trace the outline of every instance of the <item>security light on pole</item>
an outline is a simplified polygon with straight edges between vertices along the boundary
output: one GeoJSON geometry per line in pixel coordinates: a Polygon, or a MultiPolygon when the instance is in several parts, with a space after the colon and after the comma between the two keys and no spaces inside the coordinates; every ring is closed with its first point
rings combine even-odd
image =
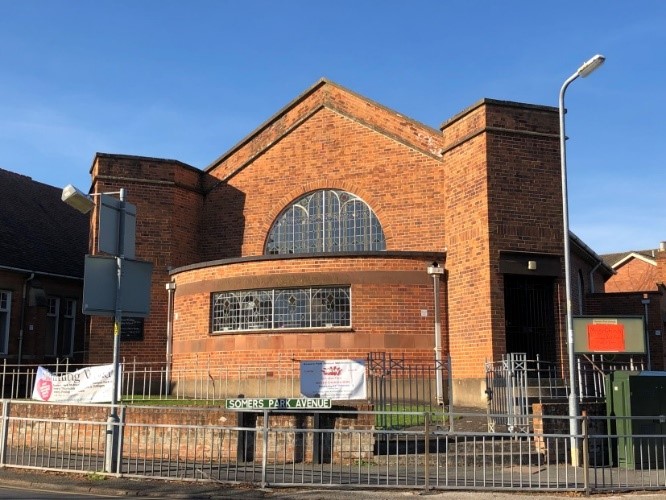
{"type": "Polygon", "coordinates": [[[86,214],[90,212],[94,206],[94,202],[90,196],[84,193],[71,184],[69,184],[63,189],[61,198],[63,202],[71,206],[80,212],[86,214]]]}
{"type": "Polygon", "coordinates": [[[601,66],[605,61],[605,57],[598,54],[593,57],[587,61],[577,70],[578,76],[585,78],[601,66]]]}
{"type": "Polygon", "coordinates": [[[87,195],[70,184],[63,189],[61,200],[83,213],[88,213],[95,205],[92,196],[100,196],[98,209],[99,217],[98,245],[101,251],[110,254],[113,258],[94,255],[86,256],[86,263],[84,275],[84,288],[83,313],[91,315],[112,316],[114,321],[113,338],[113,374],[111,404],[111,411],[107,423],[107,441],[105,461],[105,471],[111,473],[117,472],[119,432],[118,402],[121,385],[119,377],[119,355],[122,317],[147,317],[149,307],[152,264],[134,260],[135,246],[135,229],[136,207],[125,201],[126,190],[87,195]],[[112,199],[111,194],[119,194],[119,200],[112,199]],[[123,282],[127,289],[123,294],[123,282]],[[107,283],[103,288],[98,283],[107,283]]]}

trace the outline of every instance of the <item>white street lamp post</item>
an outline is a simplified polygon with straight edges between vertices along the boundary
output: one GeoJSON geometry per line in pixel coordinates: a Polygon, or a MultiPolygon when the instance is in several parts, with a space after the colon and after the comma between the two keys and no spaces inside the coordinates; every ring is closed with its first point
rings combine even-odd
{"type": "Polygon", "coordinates": [[[569,240],[569,223],[567,185],[566,158],[565,114],[564,99],[566,89],[577,77],[586,77],[604,63],[605,57],[601,55],[596,55],[587,61],[572,75],[563,83],[559,95],[559,113],[562,192],[563,218],[564,246],[565,286],[566,314],[567,346],[570,390],[569,395],[569,405],[571,448],[571,464],[576,467],[579,463],[579,450],[577,437],[578,433],[578,417],[579,411],[577,391],[576,386],[575,357],[571,295],[570,247],[569,240]]]}
{"type": "Polygon", "coordinates": [[[444,269],[435,262],[427,268],[427,273],[433,277],[434,305],[434,322],[435,320],[434,338],[436,390],[437,403],[442,406],[444,402],[443,393],[443,382],[442,377],[443,371],[442,358],[441,335],[440,302],[440,278],[444,273],[444,269]]]}

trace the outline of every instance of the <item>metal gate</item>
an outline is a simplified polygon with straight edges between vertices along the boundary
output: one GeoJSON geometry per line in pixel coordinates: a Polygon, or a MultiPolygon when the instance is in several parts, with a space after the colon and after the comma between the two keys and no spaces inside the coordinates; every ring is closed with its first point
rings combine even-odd
{"type": "MultiPolygon", "coordinates": [[[[434,360],[430,363],[415,363],[402,357],[394,358],[391,353],[381,352],[370,352],[367,359],[369,398],[374,410],[380,412],[451,412],[452,398],[451,394],[452,390],[450,356],[440,362],[434,360]],[[438,378],[440,382],[440,394],[438,394],[438,378]]],[[[378,426],[385,429],[409,427],[409,415],[390,415],[386,413],[379,416],[378,426]]]]}
{"type": "Polygon", "coordinates": [[[528,411],[526,354],[510,353],[499,362],[486,362],[486,391],[488,398],[488,432],[498,432],[497,425],[504,425],[509,432],[526,432],[530,429],[527,417],[528,411]]]}
{"type": "Polygon", "coordinates": [[[505,315],[506,327],[506,352],[525,353],[528,359],[533,360],[538,356],[542,360],[554,362],[556,358],[556,344],[554,286],[554,279],[549,277],[509,275],[504,275],[504,284],[505,315]]]}
{"type": "Polygon", "coordinates": [[[528,360],[526,353],[509,353],[496,362],[486,362],[486,392],[488,399],[488,432],[498,432],[505,429],[509,432],[516,433],[529,433],[531,406],[532,402],[540,402],[544,399],[554,399],[565,398],[568,393],[568,389],[564,381],[557,376],[557,367],[554,363],[540,360],[538,355],[536,360],[528,360]],[[498,425],[506,426],[499,430],[498,425]]]}

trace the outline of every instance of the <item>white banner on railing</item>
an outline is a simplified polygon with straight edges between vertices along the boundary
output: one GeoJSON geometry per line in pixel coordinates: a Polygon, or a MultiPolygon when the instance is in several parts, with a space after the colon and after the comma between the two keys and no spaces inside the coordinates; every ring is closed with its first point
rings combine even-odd
{"type": "Polygon", "coordinates": [[[365,363],[361,360],[334,360],[302,361],[300,365],[300,392],[307,397],[314,397],[327,398],[335,400],[352,400],[367,399],[365,363]]]}
{"type": "MultiPolygon", "coordinates": [[[[47,402],[103,403],[112,401],[113,387],[113,364],[82,368],[73,372],[56,375],[39,365],[32,395],[32,399],[47,402]]],[[[122,380],[119,366],[118,380],[122,380]]]]}

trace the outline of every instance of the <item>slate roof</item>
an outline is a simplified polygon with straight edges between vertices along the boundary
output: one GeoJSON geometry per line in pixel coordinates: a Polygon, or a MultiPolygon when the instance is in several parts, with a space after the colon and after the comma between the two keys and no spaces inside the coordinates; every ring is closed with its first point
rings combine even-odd
{"type": "Polygon", "coordinates": [[[654,261],[656,253],[659,249],[649,249],[647,250],[631,250],[623,252],[614,253],[601,255],[601,257],[608,266],[613,267],[618,263],[624,260],[628,257],[633,254],[637,254],[654,261]]]}
{"type": "Polygon", "coordinates": [[[576,235],[573,232],[569,231],[570,239],[574,249],[577,248],[580,250],[578,256],[584,258],[584,256],[594,265],[600,264],[598,271],[605,275],[606,280],[616,273],[609,264],[600,256],[595,252],[576,235]]]}
{"type": "Polygon", "coordinates": [[[82,214],[61,201],[62,189],[37,182],[26,176],[0,169],[0,268],[7,267],[36,272],[83,278],[84,268],[84,257],[88,250],[89,224],[89,215],[82,214]]]}

